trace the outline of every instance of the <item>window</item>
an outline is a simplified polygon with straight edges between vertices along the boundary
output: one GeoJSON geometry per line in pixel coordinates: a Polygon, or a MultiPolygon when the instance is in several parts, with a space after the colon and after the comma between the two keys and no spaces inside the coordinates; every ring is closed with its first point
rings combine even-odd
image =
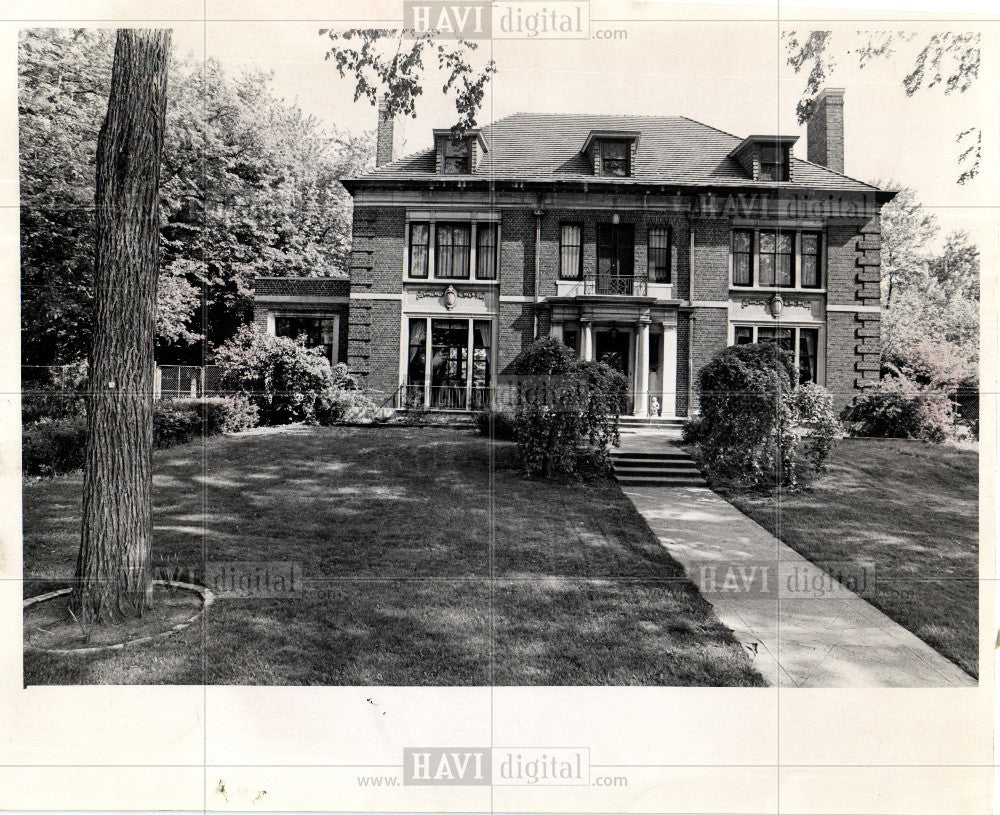
{"type": "Polygon", "coordinates": [[[769,146],[760,146],[759,163],[760,167],[758,180],[769,181],[789,181],[787,154],[785,147],[769,146]]]}
{"type": "Polygon", "coordinates": [[[803,328],[799,330],[799,348],[798,361],[799,383],[818,382],[818,329],[809,329],[803,328]]]}
{"type": "Polygon", "coordinates": [[[470,224],[440,223],[436,224],[435,263],[435,276],[439,278],[446,278],[465,279],[469,278],[470,247],[470,224]]]}
{"type": "Polygon", "coordinates": [[[821,289],[823,284],[822,235],[818,232],[801,232],[770,230],[737,229],[732,232],[731,252],[732,262],[732,286],[739,287],[821,289]]]}
{"type": "Polygon", "coordinates": [[[409,261],[409,276],[416,278],[426,278],[428,274],[429,250],[429,224],[425,222],[412,222],[410,226],[409,261]]]}
{"type": "Polygon", "coordinates": [[[603,278],[607,285],[615,285],[607,281],[617,278],[631,279],[634,273],[634,228],[631,224],[597,223],[597,268],[599,293],[603,278]]]}
{"type": "Polygon", "coordinates": [[[563,336],[562,343],[575,352],[579,353],[579,330],[575,327],[564,326],[563,331],[563,336]]]}
{"type": "Polygon", "coordinates": [[[791,287],[793,283],[792,279],[793,237],[791,233],[771,231],[760,231],[759,236],[758,267],[759,285],[767,286],[791,287]]]}
{"type": "Polygon", "coordinates": [[[793,356],[800,384],[809,382],[818,383],[818,362],[819,328],[738,325],[733,327],[735,345],[742,345],[754,343],[776,343],[793,356]]]}
{"type": "Polygon", "coordinates": [[[800,285],[804,288],[820,288],[820,263],[819,258],[821,241],[819,233],[801,233],[801,242],[800,285]]]}
{"type": "Polygon", "coordinates": [[[426,348],[427,322],[426,318],[409,318],[409,338],[407,360],[406,392],[401,407],[413,409],[423,407],[424,399],[426,368],[426,348]]]}
{"type": "Polygon", "coordinates": [[[472,399],[471,408],[475,410],[486,408],[490,403],[490,389],[491,375],[490,366],[491,362],[492,324],[487,320],[474,320],[473,325],[472,389],[472,399]]]}
{"type": "Polygon", "coordinates": [[[735,230],[733,234],[733,284],[739,286],[753,286],[752,262],[753,233],[747,230],[735,230]]]}
{"type": "Polygon", "coordinates": [[[476,278],[482,280],[490,280],[495,279],[497,266],[497,247],[498,225],[491,223],[481,223],[477,225],[476,256],[476,278]]]}
{"type": "Polygon", "coordinates": [[[565,279],[581,279],[583,263],[582,230],[581,224],[562,224],[560,234],[560,278],[565,279]]]}
{"type": "Polygon", "coordinates": [[[338,321],[336,317],[308,316],[287,315],[283,316],[277,315],[275,319],[275,336],[286,337],[296,340],[302,339],[306,348],[319,348],[323,350],[324,356],[334,364],[337,362],[337,329],[338,321]]]}
{"type": "Polygon", "coordinates": [[[470,174],[470,143],[466,140],[450,140],[443,141],[443,171],[447,174],[470,174]]]}
{"type": "Polygon", "coordinates": [[[601,142],[601,157],[602,175],[609,176],[629,176],[629,157],[630,149],[628,142],[606,140],[601,142]]]}
{"type": "Polygon", "coordinates": [[[492,344],[493,322],[487,319],[460,318],[430,319],[421,317],[408,319],[408,346],[405,364],[406,387],[399,407],[422,410],[426,408],[450,410],[480,409],[489,405],[492,381],[493,348],[492,344]]]}
{"type": "Polygon", "coordinates": [[[650,227],[648,235],[648,280],[660,283],[671,283],[670,257],[669,250],[669,231],[667,227],[650,227]]]}

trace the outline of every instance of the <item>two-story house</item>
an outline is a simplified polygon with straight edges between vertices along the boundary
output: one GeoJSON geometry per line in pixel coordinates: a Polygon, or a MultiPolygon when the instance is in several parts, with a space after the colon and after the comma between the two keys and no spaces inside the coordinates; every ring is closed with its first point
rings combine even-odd
{"type": "Polygon", "coordinates": [[[456,138],[450,130],[434,130],[434,147],[393,161],[393,122],[380,112],[376,169],[344,183],[355,199],[347,357],[350,370],[367,386],[393,397],[400,408],[471,410],[488,403],[492,389],[518,354],[538,337],[555,336],[586,359],[604,359],[627,375],[631,412],[640,417],[682,418],[696,408],[695,375],[718,349],[734,343],[777,342],[793,354],[800,380],[824,384],[842,405],[879,376],[879,208],[895,194],[844,175],[843,90],[827,89],[816,99],[808,126],[807,162],[791,156],[796,136],[753,135],[743,139],[684,117],[516,114],[456,138]]]}

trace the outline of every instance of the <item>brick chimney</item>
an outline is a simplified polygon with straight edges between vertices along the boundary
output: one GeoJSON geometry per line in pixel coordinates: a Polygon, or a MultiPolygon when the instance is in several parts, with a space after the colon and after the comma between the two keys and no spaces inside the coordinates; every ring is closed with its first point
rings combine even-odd
{"type": "Polygon", "coordinates": [[[378,108],[377,138],[376,151],[376,168],[393,162],[394,142],[394,118],[388,114],[388,102],[383,98],[379,103],[378,108]]]}
{"type": "Polygon", "coordinates": [[[807,157],[810,162],[820,164],[839,173],[844,173],[844,88],[826,88],[812,102],[812,112],[807,124],[807,157]]]}

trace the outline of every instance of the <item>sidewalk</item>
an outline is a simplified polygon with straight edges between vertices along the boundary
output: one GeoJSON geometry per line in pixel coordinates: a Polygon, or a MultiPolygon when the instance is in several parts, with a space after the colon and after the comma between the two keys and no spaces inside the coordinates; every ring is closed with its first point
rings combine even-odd
{"type": "Polygon", "coordinates": [[[722,621],[751,653],[757,668],[770,684],[792,687],[937,687],[975,686],[977,681],[897,623],[826,574],[707,488],[634,487],[623,490],[672,556],[680,562],[722,621]]]}

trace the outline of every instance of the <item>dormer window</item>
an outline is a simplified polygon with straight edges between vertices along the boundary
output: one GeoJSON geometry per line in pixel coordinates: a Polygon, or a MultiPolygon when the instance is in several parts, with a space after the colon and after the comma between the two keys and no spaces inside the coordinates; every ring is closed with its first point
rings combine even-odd
{"type": "Polygon", "coordinates": [[[791,149],[798,137],[792,136],[762,135],[754,135],[746,138],[730,152],[729,157],[735,160],[754,181],[775,182],[791,182],[791,149]]]}
{"type": "Polygon", "coordinates": [[[434,134],[437,157],[437,171],[442,174],[457,175],[466,175],[474,173],[479,159],[487,150],[486,142],[479,129],[465,131],[462,135],[457,135],[448,129],[435,129],[434,134]]]}
{"type": "Polygon", "coordinates": [[[601,174],[607,176],[617,176],[626,177],[630,175],[629,158],[629,145],[624,141],[603,140],[601,144],[601,174]]]}
{"type": "Polygon", "coordinates": [[[582,150],[589,160],[595,175],[613,177],[628,177],[633,175],[633,160],[638,147],[639,131],[611,130],[601,131],[595,130],[590,132],[582,150]]]}

